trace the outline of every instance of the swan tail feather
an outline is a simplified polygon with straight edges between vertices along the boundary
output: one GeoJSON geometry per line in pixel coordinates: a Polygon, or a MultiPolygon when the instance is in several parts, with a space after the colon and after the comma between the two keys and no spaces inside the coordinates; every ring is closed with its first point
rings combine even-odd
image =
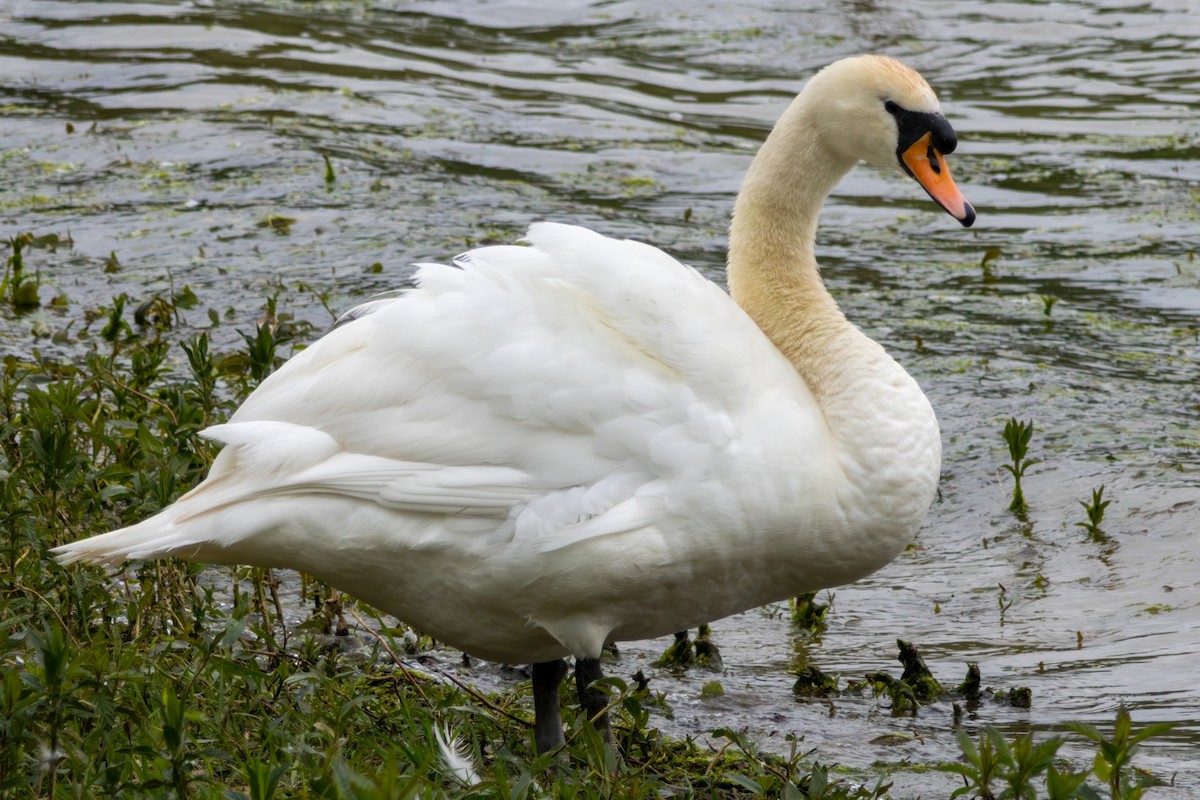
{"type": "Polygon", "coordinates": [[[61,564],[66,565],[81,562],[96,565],[115,567],[128,561],[157,559],[169,556],[192,557],[203,546],[203,541],[188,530],[187,526],[176,524],[164,512],[137,524],[54,548],[50,551],[61,564]]]}

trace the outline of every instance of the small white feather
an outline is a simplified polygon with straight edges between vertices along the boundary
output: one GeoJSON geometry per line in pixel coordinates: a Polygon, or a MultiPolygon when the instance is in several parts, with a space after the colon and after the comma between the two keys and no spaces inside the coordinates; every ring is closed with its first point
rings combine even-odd
{"type": "Polygon", "coordinates": [[[433,732],[448,772],[465,785],[472,786],[482,782],[470,758],[467,753],[465,744],[460,737],[451,733],[448,728],[441,726],[435,726],[433,732]]]}

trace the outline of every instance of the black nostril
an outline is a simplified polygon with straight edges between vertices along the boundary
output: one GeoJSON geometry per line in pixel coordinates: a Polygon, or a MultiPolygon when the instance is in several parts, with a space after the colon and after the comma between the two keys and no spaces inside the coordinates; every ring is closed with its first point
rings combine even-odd
{"type": "Polygon", "coordinates": [[[950,154],[956,149],[957,143],[957,137],[948,122],[943,126],[934,129],[934,144],[941,153],[946,154],[950,154]]]}
{"type": "Polygon", "coordinates": [[[931,143],[928,148],[927,153],[927,157],[930,167],[935,174],[940,174],[941,170],[941,163],[938,157],[938,151],[935,145],[931,143]]]}

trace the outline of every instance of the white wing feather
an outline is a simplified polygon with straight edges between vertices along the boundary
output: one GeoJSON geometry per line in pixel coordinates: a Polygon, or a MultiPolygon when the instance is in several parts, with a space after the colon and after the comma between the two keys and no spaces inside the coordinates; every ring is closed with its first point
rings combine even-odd
{"type": "MultiPolygon", "coordinates": [[[[185,535],[188,523],[235,506],[276,497],[321,494],[367,501],[390,510],[445,517],[448,528],[483,533],[479,546],[498,547],[507,542],[535,543],[535,551],[552,552],[595,537],[651,527],[665,515],[673,488],[705,479],[739,435],[738,418],[747,403],[764,403],[763,385],[787,388],[779,396],[794,407],[812,403],[803,384],[749,318],[712,282],[653,247],[607,238],[581,228],[542,222],[529,230],[531,245],[480,248],[457,258],[454,266],[421,264],[415,289],[353,309],[333,330],[270,376],[230,419],[205,434],[225,444],[206,481],[169,509],[171,534],[162,541],[176,550],[207,538],[231,549],[267,524],[251,513],[239,528],[223,513],[220,533],[185,535]],[[492,519],[486,526],[462,518],[492,519]]],[[[149,529],[169,522],[159,516],[111,537],[137,530],[141,556],[154,555],[149,529]]],[[[107,536],[87,540],[90,553],[101,552],[107,536]]],[[[403,546],[404,526],[396,526],[397,546],[403,546]]]]}
{"type": "Polygon", "coordinates": [[[662,507],[663,481],[693,480],[705,475],[737,434],[736,419],[746,386],[761,386],[761,371],[778,372],[778,382],[803,386],[753,323],[710,281],[656,249],[636,242],[612,240],[581,228],[545,223],[530,228],[531,247],[484,247],[456,259],[457,266],[421,265],[416,288],[397,298],[371,301],[371,307],[292,359],[247,400],[227,424],[210,432],[243,458],[263,447],[289,476],[245,487],[247,499],[270,493],[328,492],[373,501],[390,508],[425,513],[495,516],[503,520],[488,540],[543,538],[541,549],[557,549],[590,537],[645,526],[662,507]],[[318,436],[344,451],[303,472],[291,448],[318,436]],[[286,423],[306,430],[302,435],[283,432],[286,423]]]}

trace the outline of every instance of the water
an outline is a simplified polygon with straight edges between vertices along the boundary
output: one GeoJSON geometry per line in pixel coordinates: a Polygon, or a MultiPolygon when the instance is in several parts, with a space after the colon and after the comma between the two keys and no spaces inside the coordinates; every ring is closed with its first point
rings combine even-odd
{"type": "MultiPolygon", "coordinates": [[[[903,176],[859,168],[840,186],[821,219],[819,253],[827,279],[849,316],[894,353],[924,385],[942,419],[946,457],[940,497],[914,548],[871,579],[837,590],[827,632],[816,640],[792,634],[782,608],[757,610],[713,625],[726,660],[723,698],[700,700],[703,671],[677,677],[648,667],[667,641],[624,646],[614,675],[645,668],[676,713],[655,723],[678,736],[731,725],[784,752],[793,732],[823,758],[854,766],[934,762],[956,755],[948,702],[899,718],[871,697],[805,704],[792,700],[788,670],[809,662],[846,679],[895,665],[895,638],[917,642],[938,678],[953,686],[976,660],[989,687],[1031,687],[1032,710],[985,703],[963,725],[1050,732],[1069,719],[1105,724],[1123,702],[1138,722],[1171,720],[1180,728],[1145,748],[1140,762],[1179,784],[1159,796],[1200,794],[1200,643],[1198,556],[1200,444],[1200,264],[1194,259],[1200,223],[1200,22],[1191,3],[820,2],[597,2],[257,3],[81,3],[0,1],[0,223],[4,235],[58,233],[62,246],[27,253],[27,266],[41,271],[43,301],[62,293],[67,309],[0,314],[0,351],[73,357],[89,346],[96,327],[85,315],[124,291],[136,302],[189,287],[200,302],[182,313],[183,330],[209,329],[218,349],[236,347],[267,296],[319,332],[335,310],[406,282],[413,261],[444,258],[480,241],[511,240],[533,219],[560,219],[655,243],[721,280],[728,209],[750,158],[778,114],[812,71],[839,57],[872,50],[902,57],[930,79],[962,140],[950,166],[980,215],[976,228],[963,232],[903,176]],[[1031,508],[1027,525],[1009,514],[1001,425],[1009,416],[1035,419],[1034,466],[1025,481],[1031,508]],[[1095,486],[1111,499],[1099,542],[1074,525],[1095,486]],[[325,183],[325,155],[337,180],[325,183]],[[112,253],[122,269],[104,271],[112,253]]],[[[898,769],[900,791],[944,795],[948,779],[898,769]]],[[[486,664],[465,673],[487,687],[512,683],[486,664]]]]}

